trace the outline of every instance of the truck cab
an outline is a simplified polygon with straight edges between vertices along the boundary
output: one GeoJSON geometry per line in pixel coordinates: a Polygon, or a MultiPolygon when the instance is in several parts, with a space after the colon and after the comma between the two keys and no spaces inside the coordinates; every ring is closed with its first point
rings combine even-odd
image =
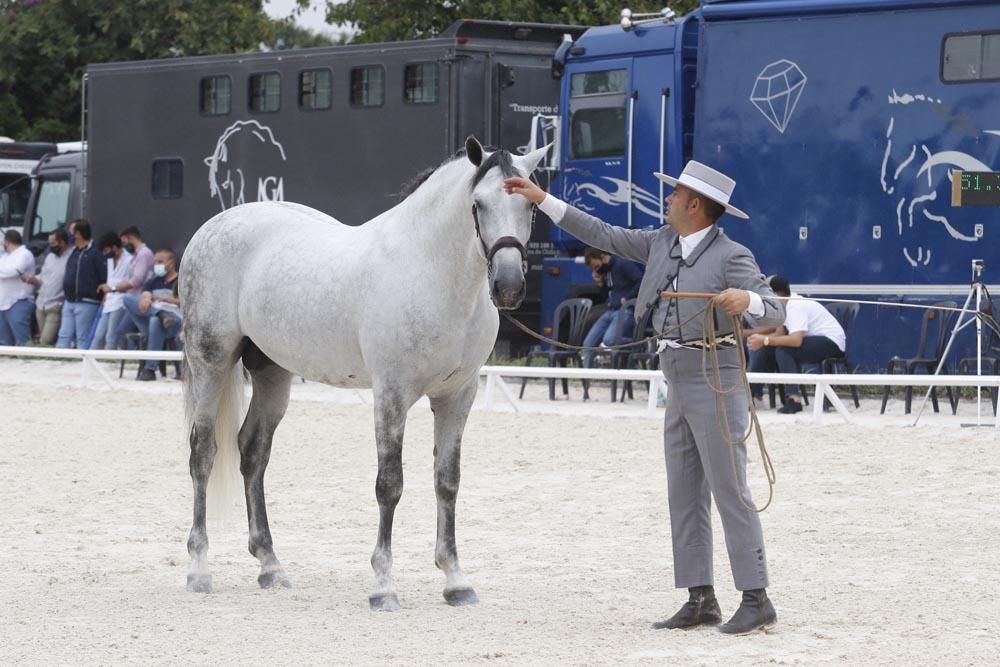
{"type": "Polygon", "coordinates": [[[61,154],[50,154],[41,159],[30,174],[33,185],[23,221],[23,235],[26,245],[37,255],[45,250],[49,233],[82,216],[84,185],[81,152],[71,152],[61,154]]]}

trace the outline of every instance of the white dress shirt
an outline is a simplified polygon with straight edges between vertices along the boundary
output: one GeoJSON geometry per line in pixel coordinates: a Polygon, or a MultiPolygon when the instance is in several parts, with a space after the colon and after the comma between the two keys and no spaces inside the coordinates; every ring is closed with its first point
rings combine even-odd
{"type": "Polygon", "coordinates": [[[19,300],[32,298],[34,294],[34,289],[32,285],[24,282],[19,278],[22,272],[34,276],[34,258],[30,250],[22,245],[10,252],[0,256],[0,311],[8,310],[19,300]]]}

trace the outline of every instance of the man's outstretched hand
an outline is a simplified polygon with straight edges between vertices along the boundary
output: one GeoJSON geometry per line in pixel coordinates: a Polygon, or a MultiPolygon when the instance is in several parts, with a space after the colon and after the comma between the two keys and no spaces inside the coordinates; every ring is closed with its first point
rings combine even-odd
{"type": "Polygon", "coordinates": [[[523,196],[536,205],[540,204],[545,198],[546,194],[542,189],[528,179],[520,177],[511,177],[504,180],[504,190],[509,195],[514,194],[518,194],[523,196]]]}

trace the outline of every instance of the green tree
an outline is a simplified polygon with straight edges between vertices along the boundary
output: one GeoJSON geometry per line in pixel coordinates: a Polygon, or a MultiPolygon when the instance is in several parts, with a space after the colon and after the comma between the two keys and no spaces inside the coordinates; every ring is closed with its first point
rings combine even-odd
{"type": "Polygon", "coordinates": [[[261,0],[0,0],[0,134],[26,140],[66,140],[80,136],[80,96],[82,76],[87,64],[94,63],[251,51],[273,42],[278,25],[263,12],[261,0]]]}
{"type": "MultiPolygon", "coordinates": [[[[373,42],[407,40],[435,36],[459,18],[501,20],[582,25],[604,25],[617,22],[623,5],[622,0],[598,0],[587,2],[579,0],[454,0],[441,3],[432,3],[425,0],[348,0],[342,3],[327,0],[327,22],[348,28],[352,27],[357,31],[352,42],[373,42]]],[[[640,0],[630,7],[635,12],[659,11],[664,5],[664,0],[640,0]]],[[[680,0],[667,4],[680,15],[697,7],[698,0],[680,0]]],[[[300,5],[305,6],[309,0],[299,0],[300,5]]]]}

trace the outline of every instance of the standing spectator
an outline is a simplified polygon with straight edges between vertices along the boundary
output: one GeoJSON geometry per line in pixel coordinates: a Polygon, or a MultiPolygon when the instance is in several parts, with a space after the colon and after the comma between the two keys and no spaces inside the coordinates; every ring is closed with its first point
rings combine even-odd
{"type": "MultiPolygon", "coordinates": [[[[609,254],[592,247],[585,251],[585,260],[592,270],[596,282],[603,283],[608,290],[607,309],[591,327],[583,343],[583,347],[610,346],[630,342],[625,327],[630,327],[633,320],[633,309],[624,307],[627,301],[636,297],[644,274],[641,265],[609,254]]],[[[590,367],[593,355],[591,351],[585,351],[582,358],[584,367],[590,367]]]]}
{"type": "MultiPolygon", "coordinates": [[[[153,276],[143,286],[141,295],[126,294],[123,300],[125,308],[138,329],[147,339],[146,349],[150,351],[163,350],[166,339],[175,337],[180,333],[182,326],[182,319],[179,300],[177,296],[177,266],[175,253],[169,249],[162,249],[157,251],[154,257],[153,276]]],[[[142,381],[156,381],[157,360],[146,360],[140,372],[138,379],[142,381]]]]}
{"type": "MultiPolygon", "coordinates": [[[[747,344],[750,349],[750,372],[765,372],[798,373],[801,363],[818,363],[825,359],[843,356],[846,349],[846,338],[844,330],[834,316],[819,302],[801,297],[791,292],[789,280],[777,274],[770,279],[769,284],[773,291],[786,305],[786,316],[782,326],[772,329],[755,330],[747,339],[747,344]]],[[[793,414],[802,411],[802,399],[799,388],[793,384],[785,386],[785,405],[777,411],[784,414],[793,414]]],[[[752,388],[754,398],[758,403],[762,400],[763,387],[756,383],[752,388]]]]}
{"type": "Polygon", "coordinates": [[[24,345],[31,341],[31,315],[34,308],[34,292],[31,284],[21,277],[25,275],[30,276],[34,273],[34,255],[23,245],[21,234],[15,230],[9,230],[4,234],[3,245],[5,253],[0,259],[0,345],[24,345]]]}
{"type": "Polygon", "coordinates": [[[57,347],[67,348],[74,344],[79,350],[84,348],[99,307],[101,295],[98,291],[98,286],[107,281],[106,264],[98,249],[93,245],[91,227],[88,221],[80,219],[73,222],[74,249],[68,258],[63,284],[66,299],[63,308],[62,319],[58,337],[57,347]]]}
{"type": "Polygon", "coordinates": [[[105,235],[99,240],[98,245],[106,262],[112,260],[112,269],[107,282],[98,286],[98,291],[104,295],[101,314],[94,337],[91,343],[91,349],[115,349],[119,346],[117,334],[120,321],[126,315],[123,304],[123,294],[116,285],[128,283],[126,279],[130,274],[130,266],[133,258],[131,254],[123,250],[121,241],[118,235],[112,232],[105,235]]]}
{"type": "Polygon", "coordinates": [[[50,233],[48,237],[49,250],[44,259],[40,273],[36,276],[24,274],[20,278],[38,290],[35,303],[35,315],[40,336],[39,343],[45,346],[55,345],[59,329],[64,299],[64,288],[63,284],[67,262],[70,254],[66,232],[60,228],[50,233]]]}

